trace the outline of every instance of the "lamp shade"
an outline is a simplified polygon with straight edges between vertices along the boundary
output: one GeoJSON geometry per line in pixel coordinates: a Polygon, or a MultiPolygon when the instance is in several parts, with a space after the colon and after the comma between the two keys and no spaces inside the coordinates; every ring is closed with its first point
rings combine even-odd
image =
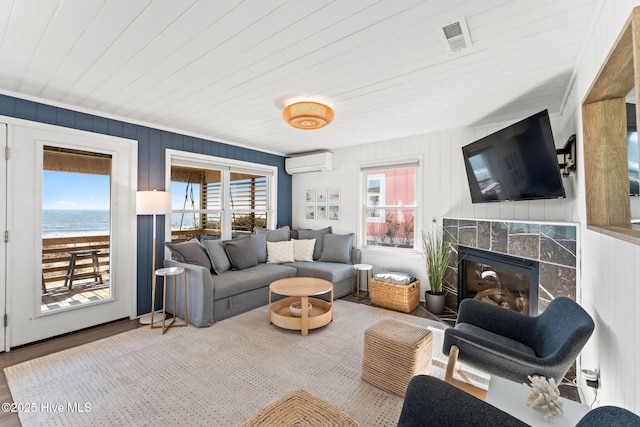
{"type": "Polygon", "coordinates": [[[171,193],[169,192],[152,190],[154,191],[138,191],[136,195],[136,210],[138,215],[156,215],[171,214],[171,193]]]}
{"type": "Polygon", "coordinates": [[[330,107],[317,102],[307,101],[297,102],[286,106],[283,112],[283,119],[293,127],[300,129],[307,130],[319,129],[331,123],[334,117],[334,112],[330,107]]]}

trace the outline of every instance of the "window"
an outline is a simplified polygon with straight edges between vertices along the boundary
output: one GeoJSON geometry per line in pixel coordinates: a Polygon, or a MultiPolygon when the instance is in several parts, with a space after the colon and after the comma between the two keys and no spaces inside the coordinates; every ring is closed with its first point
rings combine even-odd
{"type": "Polygon", "coordinates": [[[172,194],[172,209],[171,222],[172,240],[177,241],[204,235],[220,238],[221,234],[222,194],[222,185],[221,181],[222,171],[217,170],[171,165],[171,181],[170,190],[172,194]]]}
{"type": "Polygon", "coordinates": [[[277,168],[269,166],[182,152],[167,149],[170,168],[170,185],[172,196],[171,234],[174,242],[204,235],[216,239],[228,239],[251,233],[255,227],[272,228],[276,225],[275,207],[276,203],[276,175],[277,168]]]}
{"type": "Polygon", "coordinates": [[[369,247],[414,248],[416,221],[418,217],[417,188],[418,161],[412,161],[395,164],[361,167],[363,190],[363,245],[369,247]]]}
{"type": "Polygon", "coordinates": [[[230,172],[230,210],[232,217],[232,229],[234,233],[241,232],[252,232],[255,227],[266,228],[268,211],[268,204],[267,177],[250,173],[230,172]]]}
{"type": "MultiPolygon", "coordinates": [[[[386,192],[386,180],[384,174],[378,174],[372,173],[367,175],[367,205],[372,207],[386,205],[386,200],[385,194],[386,192]]],[[[385,209],[372,209],[366,217],[368,223],[383,223],[385,220],[385,209]]]]}
{"type": "Polygon", "coordinates": [[[110,279],[111,191],[112,155],[103,153],[43,145],[42,188],[42,293],[41,313],[73,308],[82,305],[110,299],[112,294],[110,279]]]}

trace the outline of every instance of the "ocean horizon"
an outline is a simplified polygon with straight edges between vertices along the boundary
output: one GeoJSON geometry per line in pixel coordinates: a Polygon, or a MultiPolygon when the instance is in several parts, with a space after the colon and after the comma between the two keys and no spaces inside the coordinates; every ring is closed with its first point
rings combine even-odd
{"type": "MultiPolygon", "coordinates": [[[[110,230],[110,221],[109,210],[60,210],[44,209],[42,212],[42,237],[61,237],[85,235],[91,235],[108,234],[110,230]]],[[[182,219],[182,229],[192,229],[194,222],[192,215],[185,215],[182,219]]],[[[172,217],[172,229],[179,229],[180,223],[181,215],[175,213],[172,217]]]]}
{"type": "Polygon", "coordinates": [[[110,230],[110,221],[109,210],[54,210],[44,209],[42,212],[42,237],[49,237],[74,236],[80,235],[107,234],[110,230]]]}

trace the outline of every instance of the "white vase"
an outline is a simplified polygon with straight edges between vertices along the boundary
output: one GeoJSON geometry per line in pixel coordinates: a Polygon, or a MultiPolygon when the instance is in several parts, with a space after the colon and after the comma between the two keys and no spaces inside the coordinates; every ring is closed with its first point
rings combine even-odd
{"type": "MultiPolygon", "coordinates": [[[[301,302],[295,302],[290,305],[290,310],[291,314],[295,317],[301,317],[302,315],[302,306],[301,302]]],[[[308,302],[308,314],[310,317],[312,310],[312,304],[308,302]]]]}

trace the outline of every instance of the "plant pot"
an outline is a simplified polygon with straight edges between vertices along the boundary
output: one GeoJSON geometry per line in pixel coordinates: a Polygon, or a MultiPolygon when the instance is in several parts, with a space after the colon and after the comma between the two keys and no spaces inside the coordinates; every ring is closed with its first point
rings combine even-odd
{"type": "Polygon", "coordinates": [[[425,294],[426,308],[430,313],[438,315],[442,313],[444,307],[445,299],[445,293],[434,294],[430,291],[426,291],[425,294]]]}

